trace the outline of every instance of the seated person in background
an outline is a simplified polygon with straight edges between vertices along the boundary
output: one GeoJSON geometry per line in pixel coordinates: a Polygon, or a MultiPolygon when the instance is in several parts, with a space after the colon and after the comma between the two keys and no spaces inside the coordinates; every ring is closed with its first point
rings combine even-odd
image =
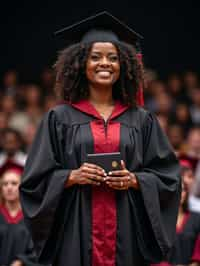
{"type": "Polygon", "coordinates": [[[22,135],[16,130],[11,128],[7,128],[3,130],[1,135],[2,139],[0,139],[0,145],[2,149],[0,153],[0,171],[8,162],[13,163],[19,165],[23,167],[25,163],[27,155],[22,151],[22,146],[23,142],[22,135]]]}
{"type": "Polygon", "coordinates": [[[27,229],[24,224],[24,220],[19,200],[19,193],[18,189],[21,179],[22,170],[23,170],[21,166],[14,164],[13,165],[9,164],[9,167],[5,166],[4,167],[1,179],[1,195],[2,201],[0,207],[0,265],[19,266],[34,266],[39,265],[35,262],[36,260],[35,255],[33,251],[33,246],[30,235],[27,229]]]}
{"type": "Polygon", "coordinates": [[[153,264],[152,266],[193,266],[200,266],[200,214],[193,212],[188,210],[188,205],[189,187],[190,189],[193,181],[187,181],[191,178],[186,177],[185,173],[186,169],[186,165],[184,161],[180,161],[181,167],[181,172],[183,188],[182,189],[181,199],[178,216],[176,230],[176,236],[174,244],[172,249],[168,256],[167,261],[162,262],[158,264],[153,264]]]}

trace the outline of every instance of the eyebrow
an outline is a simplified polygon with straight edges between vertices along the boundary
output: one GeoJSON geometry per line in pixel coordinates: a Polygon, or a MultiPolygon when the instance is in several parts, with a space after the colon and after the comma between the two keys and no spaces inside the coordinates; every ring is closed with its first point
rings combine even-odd
{"type": "MultiPolygon", "coordinates": [[[[100,51],[91,51],[91,53],[102,54],[102,52],[100,51]]],[[[114,54],[118,55],[118,53],[114,51],[110,52],[107,53],[109,54],[114,54]]]]}

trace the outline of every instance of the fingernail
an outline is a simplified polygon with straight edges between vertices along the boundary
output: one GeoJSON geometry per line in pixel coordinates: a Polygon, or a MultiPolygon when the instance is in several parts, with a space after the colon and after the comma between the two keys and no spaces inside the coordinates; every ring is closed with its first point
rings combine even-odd
{"type": "Polygon", "coordinates": [[[107,174],[112,175],[112,172],[111,171],[107,174]]]}
{"type": "Polygon", "coordinates": [[[104,176],[108,176],[107,175],[104,171],[104,176]]]}

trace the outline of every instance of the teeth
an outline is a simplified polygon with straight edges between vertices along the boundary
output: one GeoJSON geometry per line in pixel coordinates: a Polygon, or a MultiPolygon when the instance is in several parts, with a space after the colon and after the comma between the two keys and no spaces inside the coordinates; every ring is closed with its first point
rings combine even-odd
{"type": "Polygon", "coordinates": [[[100,73],[98,72],[103,73],[111,73],[111,71],[103,70],[99,71],[96,72],[100,73]]]}

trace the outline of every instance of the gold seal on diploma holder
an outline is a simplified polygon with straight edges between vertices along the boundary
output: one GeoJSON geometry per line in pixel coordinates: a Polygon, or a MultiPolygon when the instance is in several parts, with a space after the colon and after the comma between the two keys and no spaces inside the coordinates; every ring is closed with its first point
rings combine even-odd
{"type": "Polygon", "coordinates": [[[112,161],[112,166],[113,168],[117,168],[118,166],[118,162],[116,161],[112,161]]]}

